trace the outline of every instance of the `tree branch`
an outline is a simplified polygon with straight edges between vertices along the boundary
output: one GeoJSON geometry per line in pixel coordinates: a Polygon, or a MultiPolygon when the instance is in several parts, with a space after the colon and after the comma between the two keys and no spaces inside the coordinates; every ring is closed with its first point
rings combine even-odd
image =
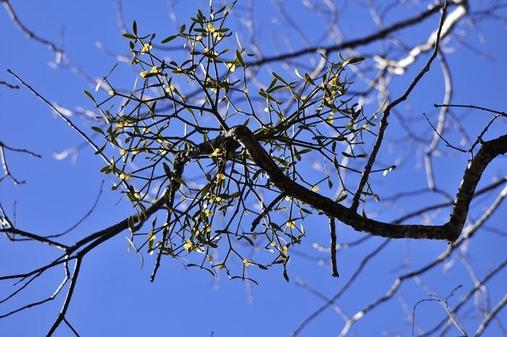
{"type": "Polygon", "coordinates": [[[422,22],[436,13],[441,9],[442,5],[436,5],[417,15],[394,24],[373,34],[360,38],[349,40],[332,46],[324,47],[309,47],[296,51],[276,56],[270,56],[264,57],[258,60],[246,63],[246,66],[258,66],[269,63],[291,59],[321,51],[326,54],[351,48],[355,48],[359,46],[363,46],[385,38],[395,32],[422,22]]]}
{"type": "Polygon", "coordinates": [[[447,2],[444,2],[444,6],[442,8],[442,13],[436,34],[436,38],[434,50],[432,54],[424,66],[415,77],[401,96],[386,106],[384,110],[378,134],[375,141],[372,151],[365,166],[358,186],[353,198],[351,208],[352,210],[356,211],[359,205],[360,198],[362,194],[374,164],[376,161],[377,155],[383,141],[385,132],[389,124],[388,120],[392,110],[401,103],[405,101],[425,74],[429,71],[432,63],[437,56],[438,52],[442,29],[444,25],[446,16],[447,2]]]}
{"type": "Polygon", "coordinates": [[[475,189],[482,174],[491,160],[507,152],[507,135],[485,142],[477,154],[470,162],[463,176],[463,180],[456,197],[453,210],[447,223],[443,225],[396,225],[370,219],[365,216],[361,216],[354,211],[328,198],[310,190],[287,177],[257,141],[251,131],[246,126],[236,126],[228,133],[244,147],[257,165],[267,173],[271,181],[280,191],[309,205],[328,216],[333,217],[350,226],[356,230],[383,237],[392,238],[436,239],[454,241],[458,238],[462,230],[475,189]]]}

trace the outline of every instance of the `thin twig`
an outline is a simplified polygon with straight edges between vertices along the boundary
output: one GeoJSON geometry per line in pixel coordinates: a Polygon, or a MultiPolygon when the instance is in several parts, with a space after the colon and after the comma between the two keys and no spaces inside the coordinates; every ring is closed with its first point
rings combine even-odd
{"type": "Polygon", "coordinates": [[[330,234],[330,238],[331,264],[332,276],[335,277],[339,277],[338,269],[337,264],[336,250],[337,242],[336,228],[335,219],[331,217],[329,218],[330,234]]]}

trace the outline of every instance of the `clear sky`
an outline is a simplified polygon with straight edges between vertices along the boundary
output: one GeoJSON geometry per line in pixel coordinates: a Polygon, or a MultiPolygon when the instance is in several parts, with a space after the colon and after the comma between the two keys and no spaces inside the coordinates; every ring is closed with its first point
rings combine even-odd
{"type": "MultiPolygon", "coordinates": [[[[127,233],[119,235],[86,257],[68,317],[82,336],[243,336],[289,336],[303,320],[323,304],[323,300],[300,285],[307,284],[329,298],[345,285],[364,257],[382,244],[383,239],[374,238],[355,249],[339,251],[340,278],[331,278],[327,254],[317,251],[314,244],[328,245],[327,219],[314,215],[305,220],[307,237],[292,258],[289,267],[290,283],[284,280],[281,268],[274,267],[268,271],[250,270],[259,285],[237,280],[229,281],[224,273],[215,278],[203,271],[185,268],[178,260],[165,259],[155,283],[149,281],[154,258],[144,252],[144,266],[138,255],[128,251],[127,233]]],[[[81,138],[40,101],[25,89],[12,90],[0,85],[0,140],[11,146],[29,149],[43,156],[39,159],[8,152],[10,169],[27,184],[15,186],[8,179],[0,183],[0,200],[9,213],[15,212],[18,227],[40,233],[55,233],[74,224],[91,208],[104,180],[100,202],[91,215],[68,238],[69,242],[114,223],[133,213],[130,203],[110,188],[114,181],[99,172],[103,164],[87,146],[59,161],[54,156],[82,144],[81,138]]],[[[94,112],[94,107],[83,93],[84,89],[92,91],[95,86],[89,79],[95,80],[106,74],[117,61],[115,55],[128,55],[128,42],[121,35],[117,22],[114,1],[13,0],[12,4],[22,21],[35,32],[64,48],[70,59],[82,74],[54,66],[54,54],[44,46],[27,38],[9,18],[5,10],[0,10],[0,31],[4,42],[0,54],[0,80],[15,83],[5,69],[12,69],[50,101],[74,112],[72,119],[91,135],[90,124],[75,112],[85,108],[94,112]]],[[[453,74],[455,103],[474,104],[505,111],[506,103],[507,50],[505,24],[485,20],[475,30],[463,23],[457,29],[467,35],[462,44],[451,41],[446,47],[448,62],[453,74]],[[465,48],[465,42],[476,49],[465,48]]],[[[409,281],[391,303],[377,309],[353,330],[360,336],[410,335],[410,325],[407,320],[415,303],[434,293],[444,297],[461,284],[469,287],[473,282],[462,259],[456,258],[420,278],[421,286],[409,281]]],[[[338,302],[351,315],[388,290],[397,275],[424,265],[446,249],[447,242],[411,241],[400,240],[391,242],[369,262],[366,269],[338,302]]],[[[329,46],[330,40],[320,41],[321,24],[299,4],[286,7],[295,23],[305,22],[307,42],[284,25],[271,0],[254,1],[254,21],[259,34],[258,42],[266,55],[274,55],[281,51],[319,43],[329,46]]],[[[144,33],[156,32],[158,40],[174,33],[199,8],[207,12],[207,1],[176,1],[173,10],[162,0],[139,2],[124,1],[123,11],[128,28],[134,18],[144,33]],[[174,13],[177,17],[177,24],[169,18],[174,13]]],[[[383,160],[393,162],[399,157],[412,166],[389,175],[377,186],[381,196],[424,187],[423,148],[393,146],[404,131],[395,127],[382,154],[383,160]]],[[[0,321],[0,337],[42,336],[56,315],[63,300],[61,296],[53,302],[0,321]]],[[[41,264],[55,256],[54,250],[24,242],[14,244],[0,238],[0,275],[24,271],[28,266],[41,264]]],[[[468,250],[480,278],[506,258],[503,237],[484,230],[477,236],[468,250]]],[[[432,70],[400,111],[421,117],[422,113],[435,114],[434,104],[442,101],[442,80],[440,72],[432,70]]],[[[444,155],[436,160],[437,178],[445,191],[454,195],[469,156],[448,151],[443,144],[444,155]]],[[[368,11],[343,5],[340,25],[348,38],[361,36],[375,29],[368,11]]],[[[341,316],[330,306],[301,332],[301,336],[337,336],[343,327],[341,316]]],[[[42,298],[53,291],[61,278],[61,269],[35,282],[33,287],[11,304],[0,304],[0,315],[30,298],[42,298]]],[[[405,199],[387,210],[372,208],[383,220],[394,219],[404,212],[443,201],[433,194],[416,199],[405,199]]],[[[489,116],[478,112],[457,110],[456,115],[472,136],[477,135],[489,116]]],[[[420,324],[428,328],[444,316],[442,307],[435,303],[424,303],[417,311],[420,324]]],[[[435,17],[410,33],[400,35],[410,43],[424,41],[437,22],[435,17]]],[[[506,159],[501,158],[485,172],[480,187],[506,175],[506,159]]],[[[504,270],[489,283],[491,302],[496,303],[505,293],[506,274],[504,270]]],[[[385,19],[388,24],[424,10],[423,4],[394,12],[385,19]]],[[[489,227],[504,229],[507,208],[503,204],[490,220],[489,227]]],[[[132,83],[137,74],[122,63],[118,83],[132,83]]],[[[340,225],[338,242],[348,242],[361,236],[340,225]]],[[[397,95],[408,81],[403,77],[393,79],[392,92],[397,95]]],[[[231,29],[244,34],[240,14],[231,20],[231,29]]],[[[473,219],[494,199],[490,197],[478,201],[473,219]]],[[[506,132],[506,120],[493,126],[490,137],[506,132]]],[[[463,321],[468,331],[474,331],[480,319],[463,321]]],[[[443,221],[449,212],[445,209],[434,216],[437,222],[443,221]]],[[[487,336],[500,335],[501,329],[494,323],[487,336]]],[[[423,64],[418,61],[408,73],[410,79],[423,64]]],[[[1,283],[0,296],[9,292],[10,284],[1,283]]],[[[55,336],[71,336],[63,326],[55,336]]],[[[465,292],[459,292],[450,301],[455,304],[465,292]]],[[[293,69],[282,69],[290,77],[293,69]]],[[[240,6],[250,2],[239,0],[240,6]]],[[[362,50],[366,54],[376,48],[362,50]]]]}

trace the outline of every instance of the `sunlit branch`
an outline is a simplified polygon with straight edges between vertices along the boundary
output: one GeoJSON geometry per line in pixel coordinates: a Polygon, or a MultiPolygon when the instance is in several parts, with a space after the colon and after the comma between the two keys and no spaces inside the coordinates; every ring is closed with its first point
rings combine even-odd
{"type": "Polygon", "coordinates": [[[391,111],[407,99],[416,86],[427,72],[429,72],[431,65],[436,57],[438,52],[442,29],[444,25],[446,16],[447,2],[445,2],[443,7],[439,25],[436,34],[436,39],[434,45],[434,49],[432,54],[422,69],[415,77],[401,96],[391,102],[383,109],[382,114],[383,114],[376,140],[367,162],[363,170],[362,176],[352,201],[351,208],[355,212],[358,208],[360,199],[370,175],[373,165],[376,161],[377,156],[384,138],[384,134],[388,126],[388,121],[391,111]]]}
{"type": "Polygon", "coordinates": [[[329,53],[356,47],[364,46],[387,37],[391,34],[408,27],[410,27],[421,22],[430,17],[441,9],[441,6],[437,5],[431,7],[425,11],[417,15],[394,24],[370,35],[360,38],[347,41],[328,47],[311,47],[302,49],[297,51],[276,56],[270,56],[259,58],[261,59],[245,64],[248,66],[260,66],[269,63],[277,62],[319,52],[329,53]]]}
{"type": "Polygon", "coordinates": [[[472,224],[467,227],[460,239],[454,242],[443,252],[435,259],[423,266],[417,269],[398,276],[385,294],[371,302],[356,313],[345,325],[341,331],[339,336],[342,337],[346,336],[349,332],[354,324],[361,319],[372,310],[386,303],[398,292],[402,285],[404,283],[414,277],[426,273],[434,268],[451,256],[454,251],[474,236],[476,233],[493,214],[504,200],[507,195],[507,186],[505,186],[481,217],[472,224]]]}

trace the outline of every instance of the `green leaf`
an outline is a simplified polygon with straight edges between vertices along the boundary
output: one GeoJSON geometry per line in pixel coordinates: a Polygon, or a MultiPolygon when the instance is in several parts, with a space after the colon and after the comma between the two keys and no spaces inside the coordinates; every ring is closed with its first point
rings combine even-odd
{"type": "Polygon", "coordinates": [[[357,64],[362,62],[366,59],[363,57],[353,57],[347,60],[349,64],[357,64]]]}
{"type": "Polygon", "coordinates": [[[92,128],[92,130],[96,131],[96,132],[101,134],[104,135],[104,134],[103,130],[99,127],[95,126],[90,127],[92,128]]]}
{"type": "Polygon", "coordinates": [[[241,52],[238,50],[236,50],[236,56],[239,63],[243,66],[244,66],[244,62],[242,56],[241,57],[241,52]]]}
{"type": "Polygon", "coordinates": [[[316,85],[312,78],[307,74],[305,72],[305,80],[311,84],[315,86],[316,85]]]}
{"type": "Polygon", "coordinates": [[[395,169],[396,167],[396,165],[393,165],[383,171],[383,176],[385,176],[395,169]]]}
{"type": "Polygon", "coordinates": [[[84,90],[84,92],[95,104],[96,102],[96,101],[92,94],[88,91],[86,90],[84,90]]]}
{"type": "Polygon", "coordinates": [[[137,24],[135,20],[134,19],[132,26],[133,31],[136,36],[137,34],[137,24]]]}
{"type": "Polygon", "coordinates": [[[197,18],[201,21],[199,22],[203,22],[206,21],[206,17],[200,9],[198,9],[197,16],[197,18]]]}
{"type": "Polygon", "coordinates": [[[344,190],[342,190],[338,196],[335,201],[337,202],[341,202],[345,200],[347,197],[347,192],[344,190]]]}
{"type": "Polygon", "coordinates": [[[235,192],[229,196],[231,199],[236,198],[240,196],[241,196],[241,192],[240,191],[236,191],[238,192],[235,192]]]}
{"type": "Polygon", "coordinates": [[[279,86],[275,86],[268,89],[269,92],[274,92],[280,89],[287,87],[287,85],[277,85],[279,86]]]}
{"type": "Polygon", "coordinates": [[[135,225],[134,219],[133,221],[132,217],[129,217],[127,221],[128,226],[131,232],[133,233],[135,232],[135,228],[134,223],[135,225]]]}
{"type": "Polygon", "coordinates": [[[298,151],[296,151],[295,150],[294,155],[297,161],[301,161],[301,157],[298,151]]]}
{"type": "Polygon", "coordinates": [[[254,242],[248,237],[244,235],[242,235],[238,238],[241,239],[243,239],[247,241],[251,246],[255,246],[254,242]]]}
{"type": "Polygon", "coordinates": [[[274,77],[278,80],[285,84],[288,84],[283,78],[276,73],[274,72],[272,72],[273,77],[274,77]]]}
{"type": "Polygon", "coordinates": [[[95,154],[99,154],[103,152],[103,151],[107,145],[107,143],[105,144],[95,152],[95,154]]]}
{"type": "Polygon", "coordinates": [[[161,41],[162,44],[168,43],[178,37],[178,35],[172,35],[170,36],[169,36],[161,41]]]}
{"type": "Polygon", "coordinates": [[[285,268],[283,274],[284,279],[288,282],[290,281],[287,270],[285,268]]]}
{"type": "Polygon", "coordinates": [[[256,265],[261,269],[265,270],[269,270],[268,269],[265,265],[259,264],[256,265]]]}
{"type": "Polygon", "coordinates": [[[269,92],[270,92],[271,88],[276,84],[277,80],[278,79],[274,78],[273,79],[269,85],[266,91],[269,92]]]}
{"type": "Polygon", "coordinates": [[[168,166],[166,162],[163,162],[163,168],[165,172],[166,176],[170,178],[172,175],[172,173],[169,166],[168,166]]]}
{"type": "Polygon", "coordinates": [[[106,165],[108,166],[103,166],[105,167],[101,168],[100,172],[107,174],[111,173],[111,167],[110,165],[106,165]]]}
{"type": "Polygon", "coordinates": [[[122,36],[129,39],[137,40],[137,37],[136,36],[129,33],[124,33],[122,36]]]}

